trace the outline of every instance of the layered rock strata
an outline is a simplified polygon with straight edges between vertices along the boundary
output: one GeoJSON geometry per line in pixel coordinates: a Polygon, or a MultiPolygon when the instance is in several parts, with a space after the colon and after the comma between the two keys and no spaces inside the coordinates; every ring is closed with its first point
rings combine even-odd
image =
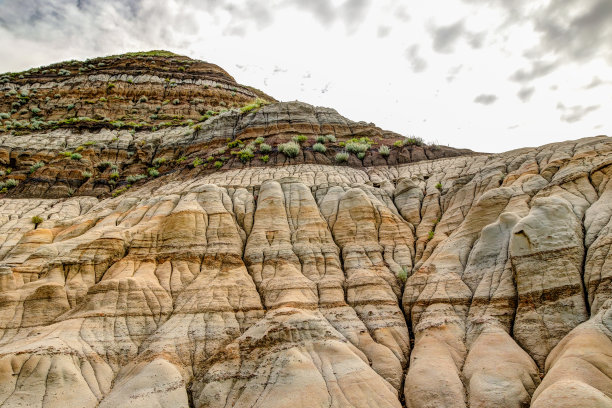
{"type": "Polygon", "coordinates": [[[612,330],[609,269],[611,203],[608,198],[612,142],[605,136],[492,155],[473,155],[388,166],[349,167],[315,164],[238,168],[197,175],[167,174],[135,186],[118,197],[10,198],[0,199],[0,298],[0,402],[2,406],[263,407],[305,406],[362,407],[505,407],[612,406],[612,330]],[[32,224],[31,217],[40,215],[42,223],[32,224]]]}

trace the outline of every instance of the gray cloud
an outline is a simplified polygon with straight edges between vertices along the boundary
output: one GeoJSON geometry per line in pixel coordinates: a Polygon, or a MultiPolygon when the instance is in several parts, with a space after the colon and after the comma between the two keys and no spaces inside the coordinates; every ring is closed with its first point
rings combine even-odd
{"type": "Polygon", "coordinates": [[[517,95],[521,100],[523,102],[528,102],[531,98],[536,88],[532,87],[526,87],[521,89],[520,89],[517,95]]]}
{"type": "Polygon", "coordinates": [[[592,112],[599,109],[600,105],[582,106],[578,105],[574,106],[566,106],[562,103],[558,103],[556,108],[562,112],[560,119],[565,122],[570,123],[574,123],[579,121],[583,119],[587,115],[592,112]]]}
{"type": "Polygon", "coordinates": [[[427,63],[419,54],[419,46],[415,44],[405,50],[404,54],[411,66],[411,70],[415,73],[419,73],[424,71],[427,67],[427,63]]]}
{"type": "Polygon", "coordinates": [[[465,31],[464,22],[461,20],[453,24],[447,26],[433,27],[430,29],[433,40],[433,46],[434,50],[440,53],[449,53],[453,51],[454,45],[465,31]]]}
{"type": "Polygon", "coordinates": [[[588,62],[600,57],[612,64],[612,23],[612,0],[551,0],[538,7],[534,7],[534,0],[499,1],[495,0],[462,0],[466,3],[503,9],[506,17],[490,31],[502,31],[517,24],[530,24],[539,37],[532,43],[525,45],[524,56],[530,60],[527,67],[518,70],[510,77],[517,82],[528,82],[547,75],[567,64],[588,62]],[[544,63],[539,60],[546,54],[552,62],[544,63]]]}
{"type": "Polygon", "coordinates": [[[391,31],[391,27],[387,26],[379,26],[377,30],[377,37],[382,38],[388,36],[391,31]]]}
{"type": "Polygon", "coordinates": [[[350,31],[354,31],[360,26],[364,19],[371,0],[347,0],[338,7],[333,7],[331,3],[327,0],[311,0],[307,1],[299,0],[294,0],[287,4],[294,5],[303,10],[312,13],[315,18],[324,26],[329,26],[338,19],[342,20],[350,31]]]}
{"type": "Polygon", "coordinates": [[[511,80],[522,83],[526,83],[549,74],[557,68],[558,64],[557,62],[549,62],[535,61],[532,65],[530,69],[526,70],[524,69],[520,69],[514,72],[510,78],[511,80]]]}
{"type": "Polygon", "coordinates": [[[490,94],[482,94],[475,97],[474,102],[477,103],[485,105],[490,105],[496,102],[498,98],[496,95],[490,94]]]}

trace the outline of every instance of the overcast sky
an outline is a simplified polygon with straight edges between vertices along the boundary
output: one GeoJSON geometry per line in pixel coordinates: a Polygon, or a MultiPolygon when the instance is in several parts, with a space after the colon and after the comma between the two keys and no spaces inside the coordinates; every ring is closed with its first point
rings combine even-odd
{"type": "Polygon", "coordinates": [[[612,135],[612,0],[431,0],[427,1],[361,0],[268,0],[264,1],[188,0],[106,0],[0,0],[0,72],[21,70],[68,59],[79,59],[139,50],[164,49],[220,65],[243,84],[254,86],[282,101],[296,100],[331,107],[350,119],[367,121],[401,134],[421,136],[427,141],[491,152],[601,134],[612,135]]]}

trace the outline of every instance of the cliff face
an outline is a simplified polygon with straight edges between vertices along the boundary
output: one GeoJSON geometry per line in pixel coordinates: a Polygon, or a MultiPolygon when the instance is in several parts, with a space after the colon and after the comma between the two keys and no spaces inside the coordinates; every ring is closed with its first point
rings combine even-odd
{"type": "Polygon", "coordinates": [[[351,122],[331,110],[298,103],[275,103],[253,90],[246,108],[217,114],[192,125],[177,124],[159,129],[89,128],[5,129],[0,144],[4,198],[0,199],[0,396],[1,406],[86,407],[536,407],[612,407],[612,153],[612,140],[604,136],[496,154],[482,154],[438,146],[426,146],[362,122],[351,122]],[[281,145],[294,138],[299,149],[295,155],[281,145]]]}

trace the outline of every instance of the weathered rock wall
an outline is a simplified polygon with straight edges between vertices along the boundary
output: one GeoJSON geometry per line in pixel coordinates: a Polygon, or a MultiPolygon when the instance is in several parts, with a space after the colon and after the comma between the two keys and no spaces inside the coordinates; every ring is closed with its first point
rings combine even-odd
{"type": "Polygon", "coordinates": [[[282,166],[252,165],[209,172],[171,172],[137,185],[115,198],[84,196],[65,198],[3,198],[0,203],[0,406],[261,407],[612,407],[612,200],[612,139],[597,137],[492,155],[472,155],[389,165],[338,166],[321,163],[286,163],[282,166]],[[44,221],[35,228],[31,217],[40,216],[44,221]]]}

